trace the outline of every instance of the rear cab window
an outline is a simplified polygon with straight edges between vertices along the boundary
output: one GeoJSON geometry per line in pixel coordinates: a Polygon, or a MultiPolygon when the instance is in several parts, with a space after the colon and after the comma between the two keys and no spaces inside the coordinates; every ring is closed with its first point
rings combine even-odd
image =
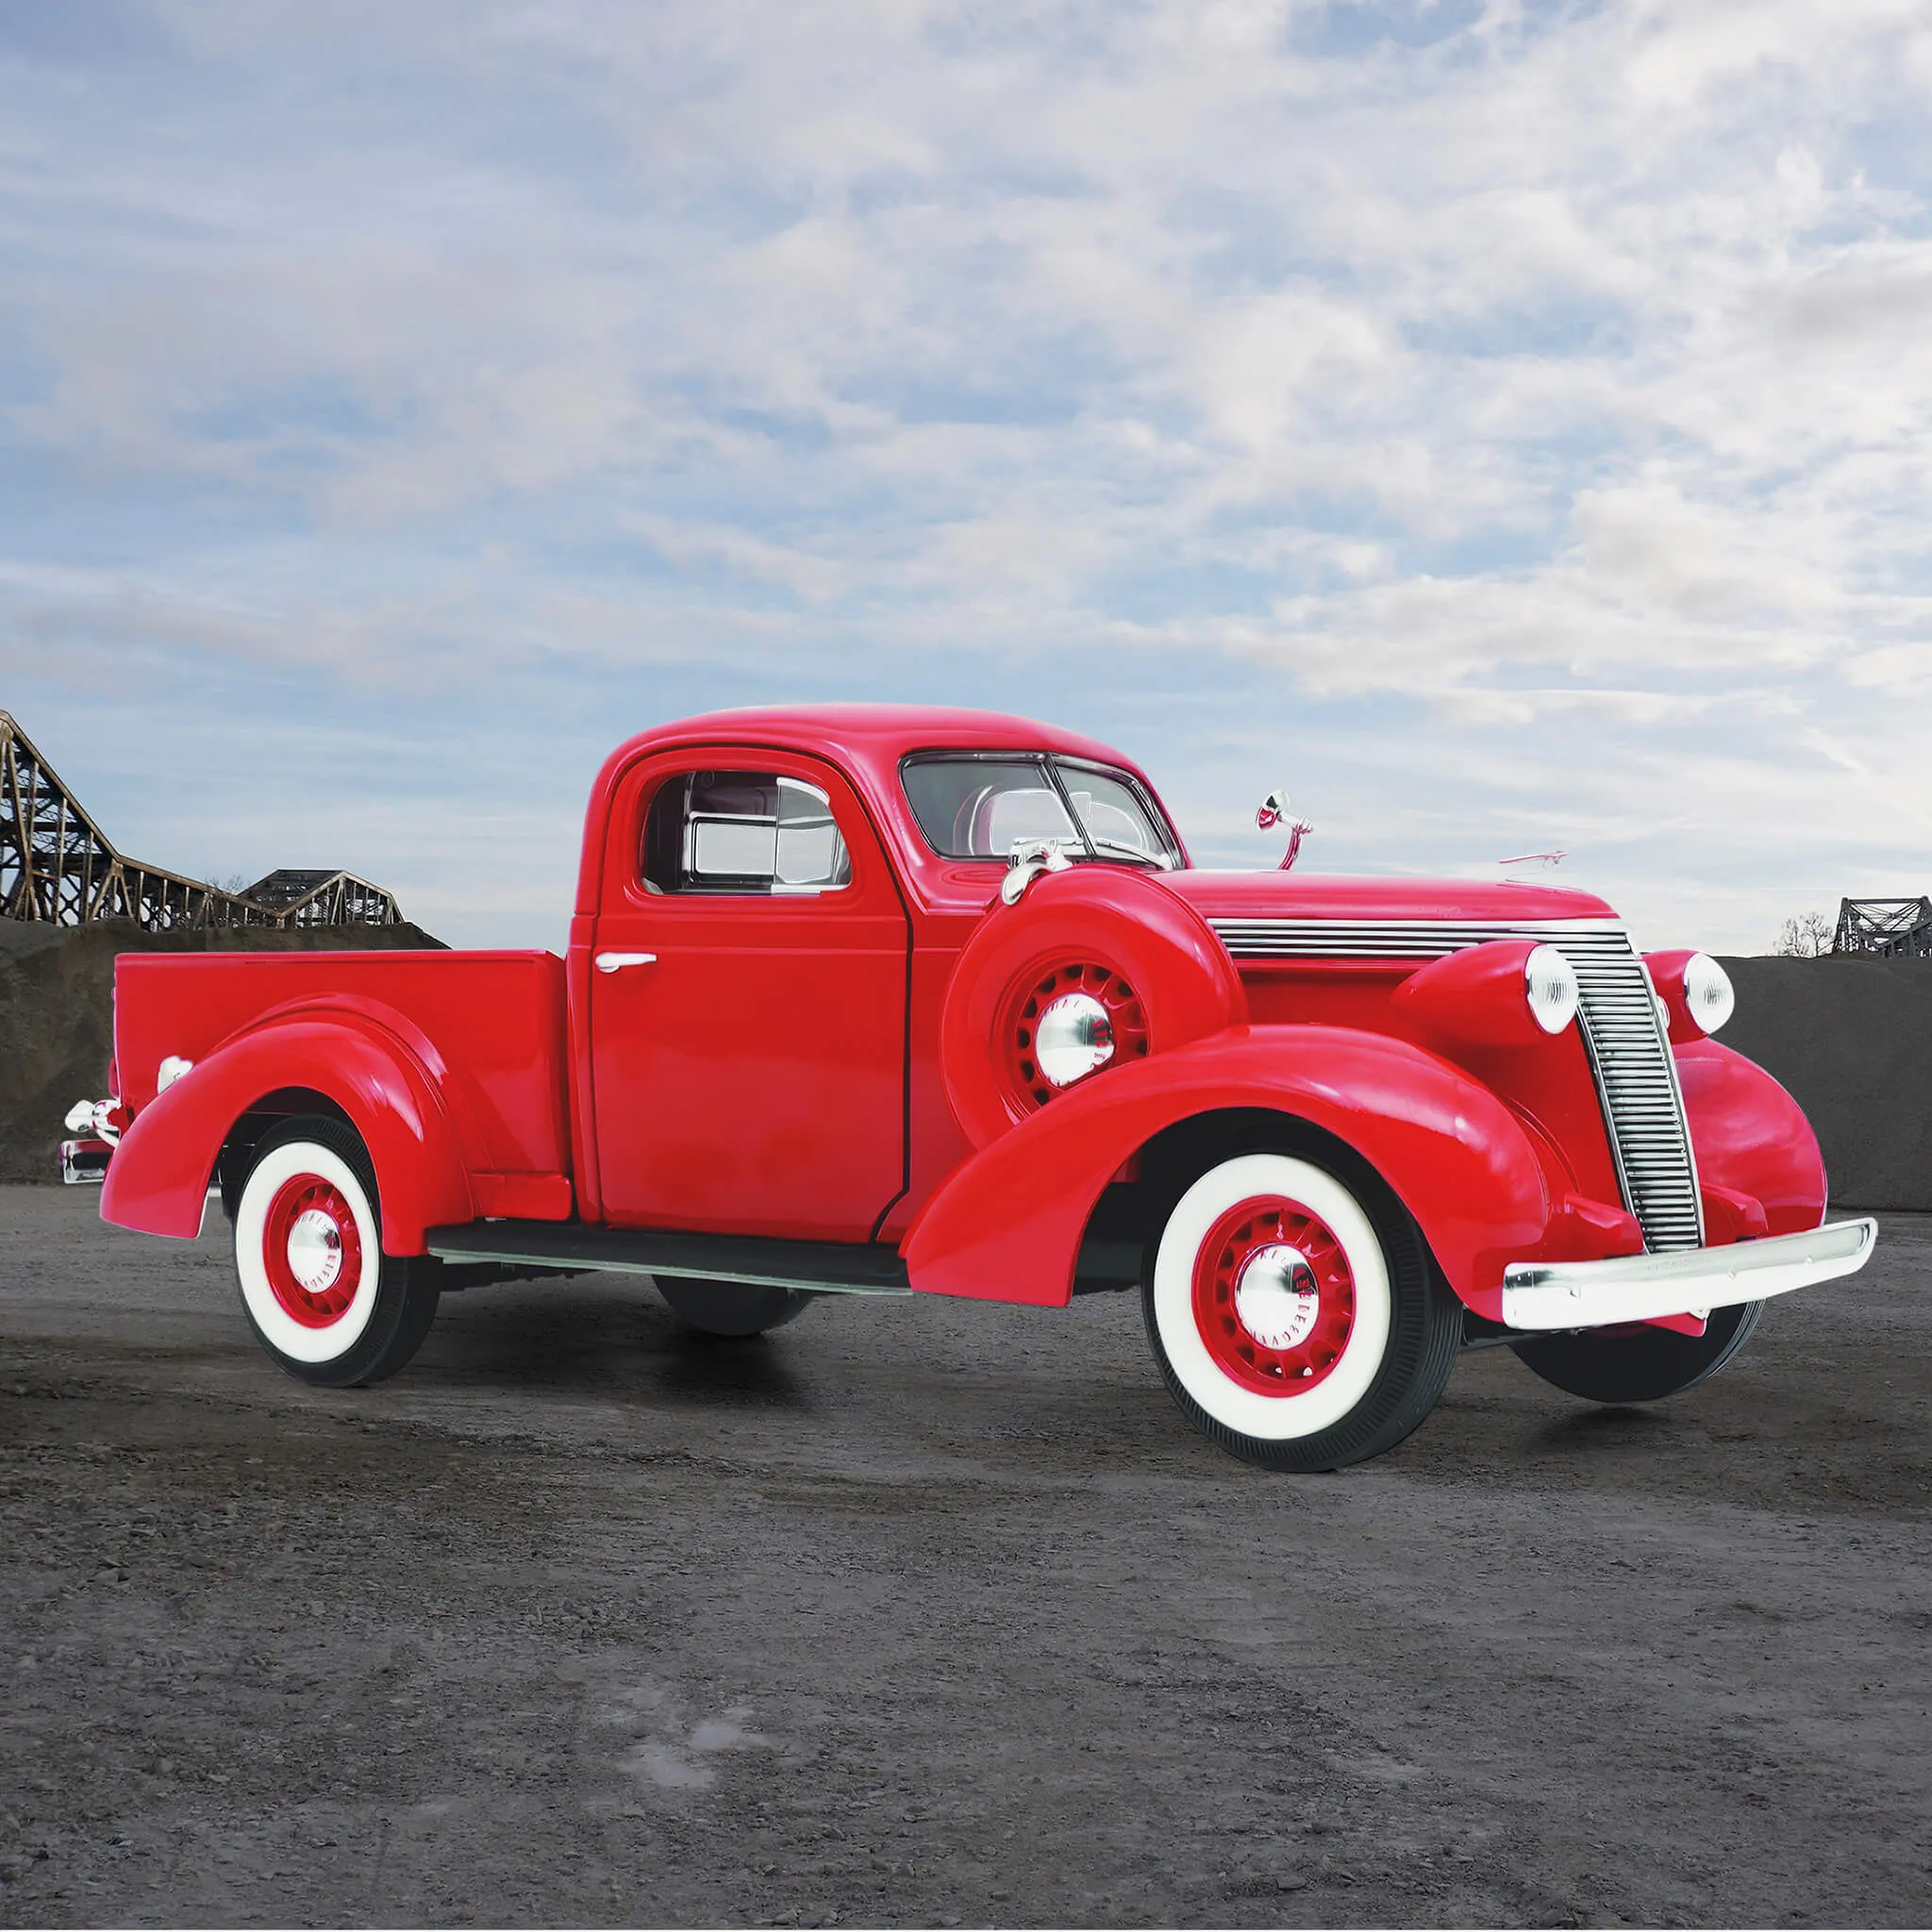
{"type": "Polygon", "coordinates": [[[666,895],[808,896],[841,891],[852,883],[852,860],[825,791],[806,780],[786,774],[741,771],[699,770],[673,775],[658,787],[645,818],[641,870],[647,891],[666,895]]]}

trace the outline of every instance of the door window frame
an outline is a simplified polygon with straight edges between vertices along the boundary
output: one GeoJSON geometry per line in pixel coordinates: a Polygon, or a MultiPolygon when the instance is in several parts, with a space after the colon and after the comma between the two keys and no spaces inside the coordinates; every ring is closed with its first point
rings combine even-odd
{"type": "Polygon", "coordinates": [[[623,792],[609,821],[599,916],[650,912],[672,918],[712,917],[758,909],[766,918],[795,919],[817,910],[881,914],[889,911],[909,921],[909,913],[892,873],[883,839],[854,785],[835,764],[815,756],[765,745],[718,743],[663,748],[649,755],[626,774],[623,792]],[[846,852],[851,873],[848,884],[815,891],[667,892],[651,887],[644,877],[644,839],[650,808],[664,785],[691,774],[706,770],[749,772],[796,779],[824,791],[846,852]]]}

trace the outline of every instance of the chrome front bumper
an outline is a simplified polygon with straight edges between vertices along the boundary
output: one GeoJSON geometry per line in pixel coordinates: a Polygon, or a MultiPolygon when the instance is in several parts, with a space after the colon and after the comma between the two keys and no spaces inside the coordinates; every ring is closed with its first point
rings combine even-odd
{"type": "Polygon", "coordinates": [[[1562,1330],[1624,1324],[1760,1300],[1857,1272],[1870,1257],[1876,1238],[1876,1220],[1863,1217],[1805,1232],[1712,1248],[1700,1248],[1580,1262],[1516,1262],[1504,1270],[1503,1322],[1508,1327],[1532,1331],[1562,1330]]]}

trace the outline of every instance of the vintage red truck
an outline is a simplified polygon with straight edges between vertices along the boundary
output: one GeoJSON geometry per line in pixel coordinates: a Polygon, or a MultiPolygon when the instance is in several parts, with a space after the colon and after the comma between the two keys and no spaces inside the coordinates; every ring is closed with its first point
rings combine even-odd
{"type": "Polygon", "coordinates": [[[688,1322],[730,1335],[774,1328],[825,1293],[927,1292],[1061,1307],[1078,1292],[1138,1289],[1155,1357],[1181,1410],[1226,1450],[1277,1470],[1331,1469],[1387,1450],[1428,1415],[1460,1347],[1501,1343],[1562,1390],[1604,1403],[1649,1400],[1691,1386],[1734,1356],[1768,1297],[1859,1269],[1876,1233],[1869,1219],[1825,1224],[1825,1174],[1807,1122],[1771,1076],[1707,1037],[1730,1012],[1729,983],[1701,954],[1638,954],[1607,904],[1546,885],[1197,870],[1144,773],[1102,743],[1011,717],[936,708],[812,707],[712,715],[642,733],[610,757],[591,791],[567,950],[122,958],[117,970],[115,1120],[126,1122],[103,1187],[105,1219],[166,1237],[194,1238],[213,1191],[231,1216],[242,1305],[263,1348],[292,1375],[332,1386],[378,1381],[410,1359],[447,1289],[535,1271],[607,1269],[648,1274],[688,1322]]]}

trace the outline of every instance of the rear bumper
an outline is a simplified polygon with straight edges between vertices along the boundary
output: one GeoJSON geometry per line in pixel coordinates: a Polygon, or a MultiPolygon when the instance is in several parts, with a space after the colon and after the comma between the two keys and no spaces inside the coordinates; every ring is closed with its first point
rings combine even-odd
{"type": "Polygon", "coordinates": [[[1503,1323],[1513,1329],[1546,1331],[1620,1324],[1759,1300],[1857,1272],[1869,1257],[1876,1239],[1876,1220],[1865,1217],[1799,1233],[1728,1245],[1580,1262],[1516,1262],[1504,1270],[1503,1323]]]}
{"type": "Polygon", "coordinates": [[[60,1144],[61,1179],[67,1184],[98,1184],[104,1180],[113,1151],[113,1144],[102,1139],[91,1138],[64,1141],[60,1144]]]}

